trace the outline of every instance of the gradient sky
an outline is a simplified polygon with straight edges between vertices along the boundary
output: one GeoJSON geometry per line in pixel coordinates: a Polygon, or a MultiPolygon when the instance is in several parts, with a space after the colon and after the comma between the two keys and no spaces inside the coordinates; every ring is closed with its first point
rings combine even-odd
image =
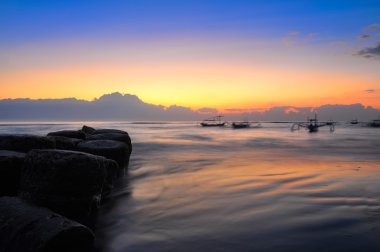
{"type": "Polygon", "coordinates": [[[0,5],[0,98],[56,98],[73,97],[89,100],[107,93],[116,92],[135,94],[146,102],[168,106],[174,104],[196,108],[204,107],[257,109],[280,105],[303,106],[316,106],[324,104],[345,104],[360,103],[380,108],[380,1],[318,0],[313,1],[245,0],[184,0],[64,1],[15,1],[1,0],[0,5]]]}

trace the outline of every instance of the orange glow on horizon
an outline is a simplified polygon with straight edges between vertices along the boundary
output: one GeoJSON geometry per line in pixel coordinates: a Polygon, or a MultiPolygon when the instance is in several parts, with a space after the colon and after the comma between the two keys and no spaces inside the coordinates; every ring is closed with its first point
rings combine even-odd
{"type": "Polygon", "coordinates": [[[107,66],[91,66],[28,71],[18,71],[2,73],[0,83],[2,87],[0,98],[31,98],[35,99],[48,98],[64,98],[73,97],[86,100],[92,100],[104,94],[115,92],[134,94],[145,102],[167,106],[174,105],[190,107],[194,109],[205,107],[212,107],[222,110],[231,108],[248,109],[266,108],[273,106],[317,106],[325,104],[347,104],[360,103],[380,108],[380,100],[378,95],[364,93],[365,89],[380,81],[370,77],[365,78],[347,74],[315,71],[294,71],[293,69],[277,68],[252,64],[248,65],[229,65],[216,62],[209,62],[202,64],[189,63],[185,64],[166,64],[162,66],[143,64],[107,66]]]}

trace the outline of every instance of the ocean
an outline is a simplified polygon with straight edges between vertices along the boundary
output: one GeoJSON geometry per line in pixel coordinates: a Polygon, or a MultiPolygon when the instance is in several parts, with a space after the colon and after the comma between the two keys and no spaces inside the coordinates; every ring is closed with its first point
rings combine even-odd
{"type": "Polygon", "coordinates": [[[132,139],[133,149],[129,170],[117,184],[114,191],[99,211],[95,229],[97,251],[194,251],[239,252],[254,251],[380,251],[380,129],[340,123],[332,134],[326,127],[314,134],[303,130],[291,132],[289,123],[262,123],[262,128],[239,129],[202,127],[196,122],[85,122],[65,123],[55,122],[51,123],[0,123],[0,133],[38,134],[43,135],[51,131],[66,129],[79,129],[84,124],[95,127],[122,129],[128,131],[132,139]]]}

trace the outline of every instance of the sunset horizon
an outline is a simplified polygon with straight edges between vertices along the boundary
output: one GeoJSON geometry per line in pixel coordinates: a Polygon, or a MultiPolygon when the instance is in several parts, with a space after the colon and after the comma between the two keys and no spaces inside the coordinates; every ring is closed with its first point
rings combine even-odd
{"type": "Polygon", "coordinates": [[[59,0],[0,0],[0,252],[268,252],[380,252],[380,0],[59,0]]]}
{"type": "Polygon", "coordinates": [[[68,2],[64,5],[40,1],[33,5],[8,2],[1,4],[3,39],[0,43],[0,84],[1,90],[0,99],[13,98],[51,99],[73,97],[89,101],[108,93],[117,92],[135,94],[146,102],[165,106],[176,105],[194,108],[211,107],[221,110],[231,108],[248,109],[287,105],[294,106],[317,106],[325,104],[360,104],[380,108],[380,63],[379,56],[380,22],[377,15],[379,6],[375,1],[364,4],[353,1],[342,6],[338,4],[305,3],[302,10],[298,8],[297,1],[290,3],[275,1],[266,4],[258,3],[219,1],[198,2],[186,1],[179,3],[172,1],[153,2],[147,1],[106,4],[95,0],[91,5],[91,11],[86,11],[89,5],[84,2],[68,2]],[[43,28],[40,24],[48,20],[51,15],[56,15],[55,22],[43,28]],[[109,19],[107,13],[115,13],[109,19]],[[124,9],[128,15],[122,15],[124,9]]]}

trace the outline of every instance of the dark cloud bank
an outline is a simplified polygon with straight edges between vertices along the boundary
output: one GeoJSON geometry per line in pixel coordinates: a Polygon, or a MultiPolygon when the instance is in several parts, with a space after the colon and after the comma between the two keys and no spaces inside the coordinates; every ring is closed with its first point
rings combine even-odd
{"type": "Polygon", "coordinates": [[[380,42],[378,42],[376,46],[372,47],[368,47],[363,49],[358,52],[358,55],[368,58],[380,58],[380,42]]]}
{"type": "MultiPolygon", "coordinates": [[[[74,98],[58,99],[41,99],[37,100],[27,99],[6,99],[0,100],[0,121],[76,121],[95,120],[99,121],[120,120],[159,120],[163,121],[168,120],[200,120],[208,116],[217,115],[217,110],[212,108],[203,108],[196,111],[189,108],[178,106],[173,106],[167,107],[145,103],[136,96],[127,94],[114,93],[105,95],[92,101],[78,100],[74,98]]],[[[353,104],[351,105],[324,105],[316,108],[306,107],[301,108],[288,106],[274,107],[261,112],[244,112],[244,109],[238,114],[225,115],[227,120],[240,120],[245,119],[263,121],[292,121],[303,120],[308,116],[312,115],[313,111],[317,111],[320,119],[325,120],[331,119],[336,120],[349,120],[356,118],[363,120],[370,120],[378,117],[380,111],[371,107],[365,107],[360,104],[353,104]]]]}

